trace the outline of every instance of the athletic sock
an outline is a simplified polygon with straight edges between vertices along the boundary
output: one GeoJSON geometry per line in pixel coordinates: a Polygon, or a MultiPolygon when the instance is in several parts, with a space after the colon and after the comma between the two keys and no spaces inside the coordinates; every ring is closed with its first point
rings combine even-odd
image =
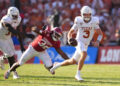
{"type": "Polygon", "coordinates": [[[54,70],[60,67],[61,65],[61,63],[59,63],[54,66],[53,67],[54,70]]]}
{"type": "MultiPolygon", "coordinates": [[[[13,55],[12,57],[8,57],[8,62],[10,67],[10,69],[15,62],[15,59],[13,55]]],[[[14,69],[13,71],[15,71],[14,69]]]]}
{"type": "Polygon", "coordinates": [[[77,73],[75,74],[80,75],[80,70],[77,70],[77,73]]]}

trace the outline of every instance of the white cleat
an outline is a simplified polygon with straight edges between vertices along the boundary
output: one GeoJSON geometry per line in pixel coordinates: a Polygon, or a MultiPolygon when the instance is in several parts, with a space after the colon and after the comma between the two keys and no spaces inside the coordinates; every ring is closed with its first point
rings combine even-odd
{"type": "Polygon", "coordinates": [[[54,68],[52,67],[50,70],[51,74],[54,74],[55,72],[54,68]]]}
{"type": "Polygon", "coordinates": [[[3,71],[5,69],[4,65],[4,61],[3,57],[0,57],[0,67],[3,71]]]}
{"type": "Polygon", "coordinates": [[[20,78],[16,71],[14,71],[13,74],[13,79],[19,79],[20,78]]]}
{"type": "Polygon", "coordinates": [[[82,77],[81,76],[76,74],[75,77],[76,80],[79,81],[84,81],[82,77]]]}
{"type": "Polygon", "coordinates": [[[60,67],[61,65],[61,63],[58,63],[54,64],[54,65],[50,70],[51,73],[54,73],[56,69],[60,67]]]}

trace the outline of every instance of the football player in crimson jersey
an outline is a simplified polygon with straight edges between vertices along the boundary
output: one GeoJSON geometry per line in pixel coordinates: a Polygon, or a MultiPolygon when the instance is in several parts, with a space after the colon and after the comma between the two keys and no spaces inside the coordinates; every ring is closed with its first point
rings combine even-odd
{"type": "MultiPolygon", "coordinates": [[[[18,62],[17,62],[5,73],[4,78],[7,79],[8,79],[8,78],[10,74],[10,72],[11,72],[23,64],[29,59],[35,56],[38,56],[43,62],[45,66],[49,71],[51,67],[52,68],[53,65],[51,60],[47,52],[46,53],[46,49],[51,48],[49,47],[54,47],[59,54],[65,59],[68,59],[68,56],[61,50],[60,45],[60,39],[62,36],[62,32],[60,28],[58,27],[56,27],[51,30],[50,30],[49,26],[48,28],[47,26],[45,30],[40,30],[36,28],[38,27],[36,27],[32,28],[33,31],[39,34],[33,42],[29,45],[27,49],[23,54],[18,62]]],[[[51,73],[54,74],[54,72],[51,73]]]]}
{"type": "Polygon", "coordinates": [[[72,37],[73,33],[76,33],[77,31],[76,41],[77,39],[78,44],[77,44],[75,53],[72,58],[64,61],[64,62],[56,64],[57,65],[53,66],[54,67],[49,70],[52,72],[53,72],[53,71],[61,66],[64,66],[78,63],[77,74],[76,72],[75,78],[79,81],[83,81],[82,76],[81,78],[81,73],[80,73],[82,68],[84,64],[84,61],[87,56],[87,49],[89,44],[93,37],[95,31],[99,34],[98,38],[96,42],[94,42],[94,46],[99,46],[99,42],[101,41],[102,37],[102,32],[99,26],[99,19],[97,17],[93,17],[92,14],[92,10],[91,8],[87,6],[83,6],[81,10],[81,16],[77,16],[74,21],[74,24],[68,33],[68,42],[70,45],[70,41],[69,41],[72,37]]]}

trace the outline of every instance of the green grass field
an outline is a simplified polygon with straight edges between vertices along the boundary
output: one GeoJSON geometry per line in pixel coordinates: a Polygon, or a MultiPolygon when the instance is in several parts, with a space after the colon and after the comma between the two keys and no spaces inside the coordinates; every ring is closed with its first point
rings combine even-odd
{"type": "Polygon", "coordinates": [[[77,66],[75,65],[70,66],[62,67],[56,70],[56,74],[55,75],[51,75],[44,67],[43,65],[35,64],[26,64],[17,69],[17,70],[20,76],[20,79],[14,80],[12,78],[12,72],[10,78],[6,80],[3,77],[5,71],[7,70],[8,66],[9,65],[4,65],[6,66],[6,70],[0,70],[0,86],[120,86],[120,65],[84,65],[82,72],[83,75],[82,75],[85,81],[83,82],[79,82],[74,79],[74,78],[76,71],[77,66]]]}

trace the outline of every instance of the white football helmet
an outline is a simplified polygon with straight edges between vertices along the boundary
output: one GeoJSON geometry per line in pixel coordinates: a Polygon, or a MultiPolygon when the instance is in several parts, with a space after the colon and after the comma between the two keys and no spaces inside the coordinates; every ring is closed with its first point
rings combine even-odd
{"type": "Polygon", "coordinates": [[[15,7],[9,7],[7,13],[7,15],[11,17],[13,19],[17,19],[19,15],[19,10],[15,7]]]}
{"type": "Polygon", "coordinates": [[[92,16],[92,9],[88,6],[83,6],[81,9],[81,15],[84,21],[85,20],[86,21],[90,21],[90,20],[92,16]]]}

